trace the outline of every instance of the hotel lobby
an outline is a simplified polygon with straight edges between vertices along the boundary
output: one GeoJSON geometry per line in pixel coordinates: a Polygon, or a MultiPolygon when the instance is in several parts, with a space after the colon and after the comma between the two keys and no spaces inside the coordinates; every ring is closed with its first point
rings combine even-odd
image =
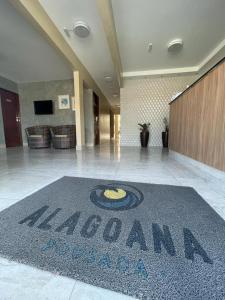
{"type": "Polygon", "coordinates": [[[225,4],[220,1],[201,0],[197,2],[174,1],[170,3],[142,0],[138,3],[133,0],[71,0],[55,2],[51,0],[5,0],[0,3],[0,117],[0,300],[82,300],[135,299],[200,300],[225,299],[224,267],[225,261],[225,90],[224,86],[225,74],[225,4]]]}

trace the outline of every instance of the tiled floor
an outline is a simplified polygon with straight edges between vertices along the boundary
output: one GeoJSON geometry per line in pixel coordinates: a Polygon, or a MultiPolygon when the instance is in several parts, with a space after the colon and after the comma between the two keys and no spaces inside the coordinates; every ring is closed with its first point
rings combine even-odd
{"type": "MultiPolygon", "coordinates": [[[[87,148],[82,151],[68,150],[55,150],[51,149],[31,150],[24,148],[12,149],[8,150],[0,149],[0,211],[41,188],[65,175],[72,176],[133,181],[152,183],[191,186],[225,219],[225,185],[223,181],[212,177],[190,165],[185,165],[171,158],[168,153],[160,148],[140,149],[141,148],[123,147],[120,150],[118,147],[105,145],[98,148],[87,148]]],[[[23,265],[0,258],[0,300],[28,300],[32,299],[39,300],[49,299],[60,300],[85,300],[132,299],[130,298],[110,291],[95,287],[67,278],[62,277],[27,266],[23,265]]]]}

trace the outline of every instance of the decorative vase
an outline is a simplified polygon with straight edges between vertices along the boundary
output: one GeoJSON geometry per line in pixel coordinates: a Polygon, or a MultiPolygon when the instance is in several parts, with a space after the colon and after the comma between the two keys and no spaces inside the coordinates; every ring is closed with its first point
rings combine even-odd
{"type": "Polygon", "coordinates": [[[163,148],[168,148],[168,135],[169,137],[168,131],[164,131],[163,133],[162,131],[162,140],[163,148]]]}
{"type": "Polygon", "coordinates": [[[142,131],[140,132],[140,136],[141,146],[145,148],[148,146],[149,138],[149,131],[147,130],[142,131]]]}

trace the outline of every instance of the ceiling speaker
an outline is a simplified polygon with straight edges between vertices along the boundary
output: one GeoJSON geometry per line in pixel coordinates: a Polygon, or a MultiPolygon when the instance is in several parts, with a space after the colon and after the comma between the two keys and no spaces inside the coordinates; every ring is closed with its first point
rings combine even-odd
{"type": "Polygon", "coordinates": [[[90,29],[88,25],[84,22],[83,21],[79,21],[75,23],[73,30],[76,35],[81,38],[83,38],[87,37],[90,33],[90,29]]]}
{"type": "Polygon", "coordinates": [[[183,42],[182,39],[174,39],[176,40],[171,40],[173,41],[169,42],[167,48],[168,46],[168,51],[171,52],[177,52],[181,50],[183,46],[183,42]]]}

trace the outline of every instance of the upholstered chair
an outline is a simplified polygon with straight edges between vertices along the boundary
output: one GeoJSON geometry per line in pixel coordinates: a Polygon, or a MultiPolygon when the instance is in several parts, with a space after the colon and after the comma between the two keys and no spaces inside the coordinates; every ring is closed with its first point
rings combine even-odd
{"type": "Polygon", "coordinates": [[[75,125],[61,125],[63,126],[59,126],[53,127],[50,129],[52,138],[52,143],[54,148],[59,149],[65,149],[72,148],[76,147],[76,129],[75,125]]]}
{"type": "Polygon", "coordinates": [[[28,146],[31,148],[49,148],[51,145],[51,140],[50,127],[46,125],[42,125],[38,126],[35,126],[26,128],[25,131],[27,136],[28,146]]]}

